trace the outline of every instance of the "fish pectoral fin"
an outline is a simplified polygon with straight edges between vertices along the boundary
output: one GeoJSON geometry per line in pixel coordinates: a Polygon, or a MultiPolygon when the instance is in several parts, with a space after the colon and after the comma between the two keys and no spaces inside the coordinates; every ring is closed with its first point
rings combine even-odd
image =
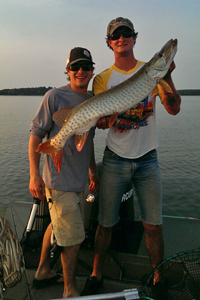
{"type": "Polygon", "coordinates": [[[59,174],[62,164],[63,148],[59,150],[52,146],[50,140],[48,140],[40,144],[39,145],[35,150],[37,152],[46,154],[50,155],[54,163],[55,169],[56,167],[57,174],[59,174]]]}
{"type": "Polygon", "coordinates": [[[114,113],[110,116],[109,121],[109,127],[111,127],[115,122],[119,113],[119,112],[115,113],[114,113]]]}
{"type": "Polygon", "coordinates": [[[158,90],[157,85],[152,92],[151,95],[153,97],[157,95],[158,94],[158,90]]]}
{"type": "MultiPolygon", "coordinates": [[[[163,79],[160,79],[158,85],[159,86],[159,85],[168,93],[173,93],[172,89],[171,88],[167,82],[163,79]]],[[[157,88],[159,89],[159,87],[157,88]]]]}
{"type": "Polygon", "coordinates": [[[87,139],[89,132],[88,130],[87,132],[85,132],[81,134],[76,134],[75,137],[75,143],[76,147],[79,152],[82,150],[85,143],[87,139]]]}
{"type": "Polygon", "coordinates": [[[67,121],[70,115],[73,108],[74,107],[69,107],[71,108],[66,108],[59,110],[55,112],[54,112],[53,116],[53,120],[58,126],[62,127],[67,121]]]}

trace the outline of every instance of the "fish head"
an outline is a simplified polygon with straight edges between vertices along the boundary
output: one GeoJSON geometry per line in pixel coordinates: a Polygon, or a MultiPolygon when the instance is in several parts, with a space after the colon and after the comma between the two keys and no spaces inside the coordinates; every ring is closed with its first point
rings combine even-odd
{"type": "Polygon", "coordinates": [[[177,46],[178,42],[177,39],[171,39],[165,44],[159,52],[155,54],[153,58],[149,61],[148,66],[148,70],[147,72],[150,77],[157,81],[165,76],[168,71],[171,64],[174,58],[177,51],[177,46]]]}

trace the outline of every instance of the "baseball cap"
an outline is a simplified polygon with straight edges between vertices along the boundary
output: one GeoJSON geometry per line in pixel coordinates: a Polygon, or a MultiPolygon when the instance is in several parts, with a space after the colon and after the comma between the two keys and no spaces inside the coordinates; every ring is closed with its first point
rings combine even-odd
{"type": "Polygon", "coordinates": [[[124,26],[130,28],[135,34],[135,30],[134,27],[132,23],[129,19],[121,17],[117,17],[116,19],[111,20],[109,24],[108,23],[107,32],[107,37],[111,36],[115,30],[119,27],[124,26]]]}
{"type": "Polygon", "coordinates": [[[92,57],[90,51],[85,48],[77,47],[76,47],[72,49],[71,50],[68,55],[67,58],[66,62],[66,66],[68,67],[73,64],[79,61],[83,61],[82,60],[90,62],[91,64],[95,64],[92,59],[92,57]]]}

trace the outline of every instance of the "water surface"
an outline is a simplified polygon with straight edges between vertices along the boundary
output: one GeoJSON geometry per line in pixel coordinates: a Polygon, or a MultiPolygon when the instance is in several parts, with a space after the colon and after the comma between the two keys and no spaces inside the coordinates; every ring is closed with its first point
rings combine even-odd
{"type": "MultiPolygon", "coordinates": [[[[200,122],[199,118],[200,104],[200,96],[182,96],[181,112],[176,116],[172,116],[167,113],[157,99],[157,124],[159,143],[158,153],[163,182],[163,214],[168,215],[200,218],[200,143],[199,132],[200,122]]],[[[28,189],[29,177],[28,144],[30,132],[30,123],[34,116],[37,110],[42,98],[41,96],[0,96],[0,126],[1,130],[0,139],[0,204],[8,202],[8,198],[12,201],[33,201],[28,189]]],[[[96,160],[101,161],[104,149],[107,131],[100,130],[96,130],[95,145],[96,160]]]]}

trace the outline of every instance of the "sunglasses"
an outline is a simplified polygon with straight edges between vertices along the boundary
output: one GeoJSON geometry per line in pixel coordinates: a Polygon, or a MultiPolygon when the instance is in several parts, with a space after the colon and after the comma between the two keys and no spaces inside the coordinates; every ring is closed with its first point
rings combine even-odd
{"type": "Polygon", "coordinates": [[[121,36],[121,34],[124,38],[128,38],[133,37],[133,31],[123,31],[125,32],[120,32],[114,33],[110,36],[110,40],[118,40],[121,36]]]}
{"type": "Polygon", "coordinates": [[[72,65],[68,68],[72,71],[79,71],[80,67],[81,69],[82,67],[83,71],[89,71],[93,70],[93,65],[91,64],[74,64],[72,65]]]}

